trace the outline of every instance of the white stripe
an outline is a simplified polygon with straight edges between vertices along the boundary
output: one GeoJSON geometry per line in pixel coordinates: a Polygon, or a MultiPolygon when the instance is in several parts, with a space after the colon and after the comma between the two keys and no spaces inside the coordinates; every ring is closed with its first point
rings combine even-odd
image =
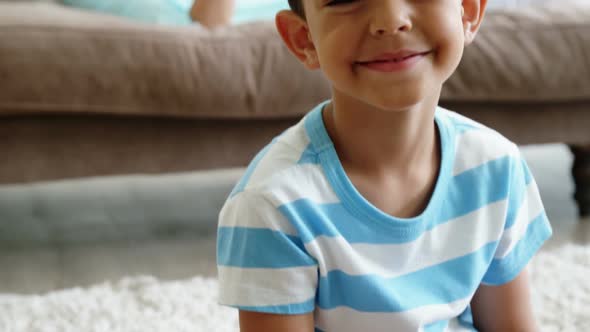
{"type": "Polygon", "coordinates": [[[453,174],[454,176],[466,171],[477,167],[493,160],[506,156],[517,156],[519,152],[518,148],[512,143],[495,132],[490,130],[470,130],[461,135],[457,140],[457,154],[454,165],[453,174]]]}
{"type": "Polygon", "coordinates": [[[337,195],[332,188],[321,166],[316,164],[303,164],[294,166],[284,171],[274,180],[268,182],[268,187],[272,189],[271,198],[275,206],[286,204],[302,199],[306,199],[316,204],[326,204],[339,203],[340,201],[337,195]]]}
{"type": "Polygon", "coordinates": [[[316,164],[308,164],[296,165],[298,161],[310,142],[307,136],[302,122],[291,128],[278,138],[253,171],[244,190],[257,191],[263,191],[269,187],[273,202],[276,207],[288,203],[302,199],[307,199],[317,204],[339,203],[340,201],[331,186],[321,166],[316,164]]]}
{"type": "Polygon", "coordinates": [[[349,332],[367,331],[367,327],[371,327],[371,332],[412,331],[417,331],[425,325],[442,320],[452,319],[462,313],[470,302],[471,297],[450,303],[438,305],[430,305],[402,312],[392,313],[359,312],[348,307],[340,307],[328,310],[317,308],[315,317],[317,328],[328,331],[349,332]]]}
{"type": "Polygon", "coordinates": [[[301,303],[309,300],[315,296],[317,285],[317,268],[314,266],[277,269],[258,269],[218,266],[219,288],[219,300],[221,304],[236,306],[262,306],[279,305],[301,303]]]}
{"type": "Polygon", "coordinates": [[[279,137],[279,142],[291,146],[294,150],[303,152],[307,148],[310,143],[310,139],[307,135],[305,128],[305,119],[301,119],[298,123],[287,130],[279,137]]]}
{"type": "Polygon", "coordinates": [[[495,254],[495,259],[500,259],[507,256],[526,233],[529,225],[544,210],[538,189],[538,187],[533,179],[527,187],[525,196],[519,208],[515,218],[515,222],[510,228],[505,230],[500,241],[495,254]]]}
{"type": "Polygon", "coordinates": [[[468,125],[474,127],[478,129],[489,129],[489,128],[480,123],[473,120],[467,117],[453,111],[448,110],[441,107],[437,107],[448,116],[456,121],[461,123],[465,125],[468,125]]]}
{"type": "Polygon", "coordinates": [[[448,326],[445,330],[445,332],[473,332],[473,329],[464,326],[460,323],[458,318],[453,318],[455,319],[451,319],[448,326]]]}
{"type": "Polygon", "coordinates": [[[303,122],[301,120],[300,123],[292,127],[280,136],[275,143],[271,145],[268,151],[259,162],[252,173],[246,186],[246,189],[258,186],[262,182],[266,181],[270,177],[283,170],[295,165],[306,148],[309,142],[304,132],[303,122]]]}
{"type": "Polygon", "coordinates": [[[219,227],[238,227],[249,228],[268,229],[282,232],[288,235],[298,236],[296,229],[293,226],[276,208],[271,201],[267,199],[260,193],[247,191],[243,191],[231,198],[223,207],[219,216],[219,227]]]}
{"type": "Polygon", "coordinates": [[[476,251],[487,244],[498,240],[501,236],[503,228],[507,201],[503,200],[486,206],[469,214],[440,225],[422,235],[413,242],[398,244],[370,244],[360,243],[350,244],[341,237],[318,237],[305,245],[308,252],[317,259],[320,273],[323,277],[333,270],[340,270],[349,275],[378,275],[384,278],[392,278],[426,268],[476,251]]]}

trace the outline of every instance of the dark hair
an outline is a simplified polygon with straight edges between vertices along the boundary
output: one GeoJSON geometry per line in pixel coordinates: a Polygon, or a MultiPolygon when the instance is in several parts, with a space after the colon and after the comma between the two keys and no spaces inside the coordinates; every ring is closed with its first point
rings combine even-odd
{"type": "Polygon", "coordinates": [[[303,0],[288,0],[289,5],[292,11],[294,12],[298,15],[303,18],[305,18],[305,16],[303,4],[303,0]]]}

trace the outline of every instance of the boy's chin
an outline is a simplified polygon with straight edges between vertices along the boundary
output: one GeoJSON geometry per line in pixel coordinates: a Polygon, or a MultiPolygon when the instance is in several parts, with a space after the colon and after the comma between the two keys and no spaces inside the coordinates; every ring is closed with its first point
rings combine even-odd
{"type": "Polygon", "coordinates": [[[409,111],[424,103],[426,100],[426,96],[419,94],[398,94],[394,93],[389,95],[379,96],[371,96],[374,98],[369,98],[368,102],[377,108],[385,111],[392,112],[400,112],[409,111]]]}

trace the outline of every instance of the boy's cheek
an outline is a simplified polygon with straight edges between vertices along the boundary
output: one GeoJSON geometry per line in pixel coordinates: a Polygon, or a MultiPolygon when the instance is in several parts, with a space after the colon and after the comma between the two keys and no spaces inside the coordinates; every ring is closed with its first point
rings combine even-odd
{"type": "Polygon", "coordinates": [[[437,47],[439,55],[447,59],[445,60],[458,63],[463,53],[466,41],[464,35],[465,32],[460,24],[454,24],[441,29],[438,34],[434,39],[439,41],[437,47]]]}

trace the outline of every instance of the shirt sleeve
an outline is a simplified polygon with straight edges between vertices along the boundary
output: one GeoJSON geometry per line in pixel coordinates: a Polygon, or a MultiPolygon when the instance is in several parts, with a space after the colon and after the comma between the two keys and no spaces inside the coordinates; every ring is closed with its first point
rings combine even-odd
{"type": "Polygon", "coordinates": [[[220,304],[237,308],[241,310],[281,314],[301,314],[311,312],[315,309],[315,297],[318,280],[317,261],[308,254],[296,230],[271,202],[260,194],[243,191],[228,199],[220,214],[219,219],[217,245],[217,260],[219,283],[219,298],[220,304]]]}
{"type": "Polygon", "coordinates": [[[553,233],[542,203],[538,188],[526,163],[520,154],[516,155],[511,164],[508,198],[508,209],[503,232],[500,239],[493,259],[483,279],[483,284],[494,285],[501,285],[509,282],[516,278],[527,265],[543,244],[553,233]]]}

